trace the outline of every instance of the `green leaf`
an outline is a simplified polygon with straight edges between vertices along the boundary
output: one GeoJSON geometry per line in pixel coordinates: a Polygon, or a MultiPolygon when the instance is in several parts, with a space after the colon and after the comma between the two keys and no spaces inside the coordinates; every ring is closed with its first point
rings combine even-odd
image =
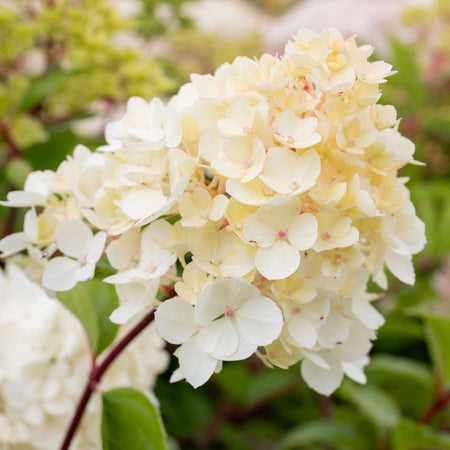
{"type": "Polygon", "coordinates": [[[122,388],[103,393],[102,435],[103,450],[122,450],[126,449],[141,450],[166,450],[167,448],[160,418],[156,409],[146,396],[136,390],[129,388],[122,388]]]}
{"type": "Polygon", "coordinates": [[[433,394],[435,379],[430,367],[421,362],[408,358],[390,355],[376,355],[372,360],[366,371],[368,377],[369,383],[378,385],[390,393],[395,399],[403,411],[410,416],[417,418],[421,416],[428,407],[433,394]],[[414,395],[410,394],[414,391],[414,395]]]}
{"type": "Polygon", "coordinates": [[[342,385],[338,392],[341,397],[352,403],[380,430],[387,430],[396,426],[401,418],[400,410],[397,404],[390,395],[389,395],[382,389],[374,385],[368,385],[362,386],[350,381],[346,380],[342,385]]]}
{"type": "Polygon", "coordinates": [[[434,450],[450,449],[450,434],[437,433],[432,430],[429,426],[421,424],[408,420],[404,420],[398,424],[398,425],[394,431],[392,439],[392,447],[396,450],[434,450]]]}
{"type": "Polygon", "coordinates": [[[24,97],[19,107],[18,112],[23,112],[28,111],[47,96],[65,84],[73,75],[72,73],[64,72],[59,69],[54,69],[48,73],[43,77],[38,78],[31,82],[31,85],[28,91],[24,97]]]}
{"type": "Polygon", "coordinates": [[[83,283],[79,283],[76,287],[69,291],[65,292],[61,292],[57,294],[59,300],[79,318],[87,332],[92,350],[96,356],[98,355],[112,343],[118,331],[119,327],[109,320],[109,316],[114,309],[118,306],[118,299],[114,287],[99,280],[94,279],[83,283]]]}
{"type": "Polygon", "coordinates": [[[300,383],[300,381],[297,373],[293,375],[287,371],[275,370],[263,370],[256,375],[253,373],[253,382],[248,386],[243,399],[245,404],[250,405],[255,404],[264,399],[278,392],[283,392],[283,389],[287,389],[300,383]]]}
{"type": "Polygon", "coordinates": [[[57,296],[61,303],[71,311],[82,323],[87,333],[92,351],[95,352],[97,348],[99,339],[99,330],[97,318],[93,304],[87,293],[86,289],[84,287],[80,282],[75,288],[65,292],[58,292],[57,296]]]}
{"type": "Polygon", "coordinates": [[[381,373],[381,376],[385,378],[399,377],[412,379],[421,384],[427,387],[433,387],[434,381],[432,374],[427,366],[420,362],[408,358],[389,355],[378,354],[372,358],[371,362],[366,371],[369,376],[377,372],[381,373]]]}
{"type": "Polygon", "coordinates": [[[417,213],[426,224],[427,245],[425,251],[429,253],[433,256],[441,256],[446,254],[450,249],[450,235],[448,232],[448,225],[450,218],[450,183],[446,180],[425,181],[426,182],[417,184],[411,188],[411,194],[413,201],[417,208],[417,213]]]}
{"type": "Polygon", "coordinates": [[[442,382],[445,388],[450,387],[450,318],[443,316],[436,317],[432,316],[428,316],[425,320],[425,329],[426,339],[429,351],[438,376],[442,382]]]}
{"type": "Polygon", "coordinates": [[[352,439],[355,435],[355,430],[351,425],[334,422],[328,422],[324,420],[319,420],[307,423],[293,429],[281,440],[279,449],[284,450],[298,448],[302,448],[306,445],[331,443],[335,444],[338,439],[352,439]]]}
{"type": "Polygon", "coordinates": [[[68,153],[72,151],[78,142],[76,136],[69,130],[62,130],[58,128],[53,131],[50,135],[50,139],[44,143],[39,143],[27,148],[23,155],[26,160],[29,161],[35,170],[44,170],[46,169],[55,170],[68,153]]]}
{"type": "Polygon", "coordinates": [[[112,344],[115,338],[119,329],[119,326],[110,321],[109,318],[113,310],[119,306],[119,301],[114,286],[96,279],[84,283],[84,287],[86,288],[93,305],[97,320],[99,332],[99,337],[96,350],[96,356],[112,344]]]}
{"type": "Polygon", "coordinates": [[[214,415],[213,402],[218,402],[217,396],[208,395],[207,390],[208,386],[203,386],[195,390],[185,383],[171,383],[163,377],[159,377],[156,384],[155,393],[160,402],[162,414],[164,418],[165,425],[169,434],[174,436],[183,438],[198,430],[205,428],[212,419],[214,415]]]}

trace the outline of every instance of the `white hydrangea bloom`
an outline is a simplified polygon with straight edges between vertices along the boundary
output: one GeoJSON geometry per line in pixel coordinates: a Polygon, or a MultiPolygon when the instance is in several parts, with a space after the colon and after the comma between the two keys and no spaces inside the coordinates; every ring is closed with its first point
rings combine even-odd
{"type": "MultiPolygon", "coordinates": [[[[1,369],[0,386],[2,394],[0,401],[0,447],[13,449],[26,448],[38,450],[47,450],[59,447],[85,385],[91,366],[91,353],[84,329],[77,319],[56,300],[48,297],[40,286],[31,282],[17,266],[8,265],[6,271],[0,273],[0,286],[2,293],[0,304],[0,333],[3,343],[0,349],[0,365],[1,369]]],[[[111,366],[100,383],[97,392],[92,397],[71,448],[96,450],[101,447],[101,392],[126,385],[146,392],[154,386],[156,376],[167,368],[169,356],[163,349],[164,343],[157,333],[155,327],[151,326],[138,337],[111,366]]]]}
{"type": "Polygon", "coordinates": [[[282,317],[281,312],[274,302],[266,297],[261,296],[258,289],[245,280],[234,278],[230,279],[216,280],[208,284],[199,296],[194,307],[177,296],[163,303],[156,312],[156,325],[162,337],[173,344],[182,344],[179,350],[180,369],[183,376],[195,387],[205,383],[215,370],[219,361],[228,361],[244,359],[254,353],[258,346],[270,344],[278,337],[282,326],[282,317]]]}
{"type": "Polygon", "coordinates": [[[31,260],[26,271],[50,290],[65,290],[92,276],[105,246],[109,263],[116,272],[104,280],[115,284],[121,304],[110,318],[119,323],[133,322],[144,312],[157,307],[161,331],[170,342],[182,345],[176,352],[181,368],[173,376],[173,381],[185,378],[195,386],[203,383],[228,360],[256,354],[268,364],[286,368],[301,361],[303,379],[314,389],[327,395],[339,386],[344,374],[364,383],[363,369],[375,332],[382,322],[367,291],[369,278],[386,290],[386,267],[404,283],[414,284],[412,257],[425,245],[424,224],[417,218],[405,181],[398,173],[406,164],[422,164],[414,160],[414,144],[398,132],[399,119],[393,106],[377,105],[385,78],[393,73],[390,63],[368,60],[374,49],[367,45],[358,47],[354,37],[345,38],[335,28],[318,32],[303,28],[286,44],[283,56],[264,55],[258,60],[239,58],[218,68],[214,74],[194,75],[166,105],[159,99],[130,98],[123,118],[106,126],[106,145],[93,152],[80,145],[56,170],[29,174],[24,191],[10,193],[4,205],[37,207],[26,213],[25,230],[0,240],[0,249],[5,256],[26,250],[31,260]],[[261,336],[255,330],[267,319],[253,303],[229,303],[227,284],[245,286],[275,320],[261,336]],[[180,296],[161,305],[157,299],[175,294],[180,296]],[[208,305],[216,305],[212,316],[206,313],[208,305]]]}
{"type": "Polygon", "coordinates": [[[56,291],[64,291],[72,289],[79,281],[84,281],[93,277],[95,270],[96,263],[100,258],[103,251],[106,239],[106,233],[100,231],[94,236],[89,227],[84,223],[77,220],[70,219],[59,222],[55,230],[54,239],[57,247],[65,256],[58,256],[50,260],[45,269],[42,280],[44,287],[56,291]]]}

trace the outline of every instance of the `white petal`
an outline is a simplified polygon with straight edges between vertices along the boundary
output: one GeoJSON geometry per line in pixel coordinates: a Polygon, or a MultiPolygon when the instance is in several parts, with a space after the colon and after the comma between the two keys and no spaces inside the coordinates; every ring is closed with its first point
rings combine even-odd
{"type": "Polygon", "coordinates": [[[37,240],[39,236],[39,227],[38,220],[36,212],[34,208],[32,208],[25,214],[24,221],[24,232],[29,236],[30,240],[37,240]]]}
{"type": "Polygon", "coordinates": [[[10,191],[7,196],[7,201],[0,201],[0,205],[11,207],[18,207],[39,206],[44,205],[46,201],[46,196],[42,195],[38,193],[21,191],[10,191]]]}
{"type": "Polygon", "coordinates": [[[239,341],[239,345],[237,349],[234,353],[229,356],[225,356],[221,358],[221,360],[226,361],[235,361],[247,359],[249,357],[256,351],[257,347],[258,346],[250,344],[243,339],[241,338],[239,341]]]}
{"type": "Polygon", "coordinates": [[[78,281],[85,281],[93,278],[95,271],[95,263],[93,263],[87,262],[79,267],[78,274],[78,281]]]}
{"type": "Polygon", "coordinates": [[[308,249],[312,247],[317,239],[318,229],[318,224],[316,218],[312,214],[306,213],[298,216],[289,227],[287,235],[289,242],[298,250],[303,251],[308,249]]]}
{"type": "Polygon", "coordinates": [[[358,332],[352,330],[350,334],[348,339],[343,343],[336,346],[332,351],[334,357],[341,361],[354,361],[364,357],[368,354],[372,345],[369,339],[365,336],[358,332]]]}
{"type": "Polygon", "coordinates": [[[249,343],[258,346],[271,344],[280,335],[283,323],[282,313],[274,301],[262,296],[258,296],[247,301],[236,313],[236,320],[239,330],[240,335],[249,343]]]}
{"type": "Polygon", "coordinates": [[[199,151],[199,155],[207,161],[212,162],[219,158],[223,155],[223,141],[221,137],[217,134],[212,132],[207,132],[202,134],[198,144],[199,151]]]}
{"type": "Polygon", "coordinates": [[[275,244],[268,248],[259,248],[255,255],[255,266],[263,276],[270,280],[285,278],[294,273],[297,269],[300,263],[300,252],[286,242],[280,240],[273,243],[275,244]]]}
{"type": "Polygon", "coordinates": [[[72,289],[76,285],[79,280],[78,276],[80,267],[77,261],[64,257],[57,257],[50,260],[46,266],[43,275],[42,282],[45,287],[54,291],[66,291],[72,289]]]}
{"type": "Polygon", "coordinates": [[[197,331],[197,326],[194,320],[193,312],[193,308],[190,304],[178,297],[175,297],[162,303],[158,308],[155,314],[155,322],[159,333],[163,339],[173,344],[181,344],[191,337],[197,331]]]}
{"type": "Polygon", "coordinates": [[[244,236],[249,242],[253,242],[257,243],[261,247],[270,247],[274,242],[276,238],[276,230],[269,226],[265,225],[259,221],[257,215],[255,214],[248,219],[245,223],[243,229],[244,236]]]}
{"type": "Polygon", "coordinates": [[[202,385],[211,377],[215,370],[217,365],[217,359],[216,359],[202,350],[198,344],[195,336],[184,343],[180,348],[178,356],[181,370],[183,375],[190,384],[195,388],[196,388],[202,385]]]}
{"type": "Polygon", "coordinates": [[[0,240],[0,248],[1,256],[4,258],[26,249],[29,243],[29,239],[27,235],[23,232],[15,233],[6,236],[0,240]]]}
{"type": "Polygon", "coordinates": [[[252,270],[254,269],[254,258],[253,253],[249,252],[250,251],[241,250],[230,256],[225,259],[220,266],[220,272],[223,277],[242,277],[248,274],[252,270]]]}
{"type": "Polygon", "coordinates": [[[375,330],[377,329],[385,323],[385,319],[371,303],[367,300],[363,298],[355,297],[354,296],[352,304],[352,311],[355,315],[364,325],[370,329],[375,330]]]}
{"type": "Polygon", "coordinates": [[[180,144],[182,136],[182,126],[180,120],[178,116],[174,110],[170,108],[166,108],[165,113],[163,118],[164,126],[166,137],[166,143],[167,147],[171,148],[175,148],[180,144]]]}
{"type": "Polygon", "coordinates": [[[134,227],[122,234],[118,240],[113,240],[108,246],[106,252],[109,262],[115,269],[120,270],[128,269],[136,253],[140,238],[140,229],[134,227]]]}
{"type": "Polygon", "coordinates": [[[109,317],[112,322],[118,324],[126,324],[130,322],[137,314],[143,310],[143,305],[137,304],[131,302],[127,302],[114,310],[109,317]]]}
{"type": "Polygon", "coordinates": [[[107,236],[105,232],[101,231],[96,233],[92,241],[91,247],[87,253],[86,258],[88,261],[95,264],[101,257],[105,244],[107,236]]]}
{"type": "Polygon", "coordinates": [[[122,199],[118,204],[118,205],[126,216],[131,219],[134,220],[144,219],[153,214],[161,208],[168,202],[162,192],[154,189],[139,189],[141,190],[132,191],[124,195],[122,199]]]}
{"type": "Polygon", "coordinates": [[[286,230],[299,214],[301,210],[302,203],[298,197],[291,196],[289,197],[281,197],[275,198],[258,209],[256,216],[260,222],[277,230],[286,230]]]}
{"type": "Polygon", "coordinates": [[[340,385],[343,378],[343,370],[340,364],[335,360],[331,358],[327,358],[327,362],[330,367],[330,370],[325,369],[318,366],[313,363],[308,359],[303,360],[301,367],[301,374],[308,386],[323,395],[330,396],[340,385]]]}
{"type": "Polygon", "coordinates": [[[304,357],[308,359],[314,364],[324,369],[328,370],[331,368],[330,367],[327,361],[323,358],[319,352],[302,349],[301,353],[304,357]]]}
{"type": "Polygon", "coordinates": [[[226,308],[235,308],[240,306],[248,300],[256,296],[260,295],[258,288],[251,285],[248,281],[237,278],[229,279],[217,279],[207,285],[198,297],[195,307],[194,316],[197,322],[202,325],[208,324],[226,312],[226,308]]]}
{"type": "Polygon", "coordinates": [[[349,335],[349,324],[348,319],[344,318],[341,314],[332,309],[327,317],[326,322],[319,330],[319,342],[323,347],[327,348],[331,348],[335,346],[338,342],[343,342],[347,340],[349,335]]]}
{"type": "Polygon", "coordinates": [[[221,359],[225,356],[230,356],[237,351],[239,343],[239,339],[238,334],[230,318],[224,317],[214,321],[201,329],[197,337],[198,345],[206,352],[210,354],[217,359],[221,359]]]}
{"type": "Polygon", "coordinates": [[[74,258],[78,258],[85,257],[92,243],[93,237],[91,229],[84,223],[78,220],[69,219],[58,223],[55,230],[54,236],[54,240],[60,250],[65,254],[74,258]]]}
{"type": "Polygon", "coordinates": [[[294,314],[292,318],[288,321],[287,327],[289,334],[296,344],[302,347],[311,348],[316,344],[318,337],[318,333],[316,327],[308,320],[303,317],[299,314],[294,314]]]}
{"type": "Polygon", "coordinates": [[[405,283],[410,285],[414,285],[415,281],[415,276],[414,267],[412,263],[411,257],[396,254],[392,250],[388,250],[385,257],[385,261],[388,268],[392,273],[395,276],[401,281],[405,283]]]}
{"type": "Polygon", "coordinates": [[[221,194],[218,194],[214,199],[211,208],[209,212],[209,217],[212,221],[216,221],[223,217],[225,213],[226,208],[228,204],[228,199],[225,195],[221,194]]]}
{"type": "Polygon", "coordinates": [[[364,366],[369,363],[369,358],[363,358],[359,360],[351,362],[342,362],[342,366],[345,374],[350,378],[355,381],[361,384],[365,384],[367,382],[367,378],[364,372],[364,366]]]}
{"type": "Polygon", "coordinates": [[[151,274],[146,271],[141,269],[135,268],[136,269],[131,269],[121,272],[119,272],[103,279],[104,282],[112,284],[123,284],[141,280],[147,280],[151,278],[151,274]]]}
{"type": "Polygon", "coordinates": [[[274,198],[275,193],[268,188],[268,187],[258,179],[254,179],[247,183],[243,183],[234,179],[228,179],[226,183],[226,192],[240,202],[249,205],[262,205],[274,198]]]}

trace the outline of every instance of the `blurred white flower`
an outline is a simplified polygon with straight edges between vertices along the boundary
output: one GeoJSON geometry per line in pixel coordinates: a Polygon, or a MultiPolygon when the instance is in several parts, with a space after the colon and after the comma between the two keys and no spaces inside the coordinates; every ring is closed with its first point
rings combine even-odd
{"type": "MultiPolygon", "coordinates": [[[[28,448],[38,450],[58,449],[88,377],[92,362],[92,357],[85,331],[78,320],[55,299],[49,298],[41,287],[31,282],[17,266],[8,265],[6,271],[0,273],[0,287],[2,294],[0,301],[0,336],[3,342],[0,348],[0,387],[2,394],[0,401],[0,448],[28,448]]],[[[98,386],[98,391],[92,397],[71,448],[78,449],[97,449],[101,447],[101,392],[126,385],[146,392],[153,387],[156,376],[167,368],[168,355],[163,349],[164,344],[153,325],[140,334],[111,366],[98,386]]]]}

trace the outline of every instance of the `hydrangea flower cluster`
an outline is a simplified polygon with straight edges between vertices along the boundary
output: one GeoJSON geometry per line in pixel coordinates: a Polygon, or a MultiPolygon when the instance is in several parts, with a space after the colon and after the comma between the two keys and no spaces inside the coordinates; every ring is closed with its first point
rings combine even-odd
{"type": "MultiPolygon", "coordinates": [[[[0,304],[0,334],[2,341],[0,352],[0,448],[28,448],[45,450],[58,448],[86,382],[92,362],[92,357],[86,334],[80,322],[56,300],[49,297],[40,286],[30,281],[16,265],[10,264],[5,272],[0,272],[0,286],[2,293],[0,304]]],[[[107,390],[127,385],[146,392],[153,387],[157,375],[166,369],[170,355],[163,349],[164,342],[157,333],[155,326],[150,326],[137,338],[111,366],[100,383],[98,392],[93,396],[71,448],[88,450],[101,448],[100,428],[102,407],[101,392],[107,390]]]]}
{"type": "Polygon", "coordinates": [[[354,37],[345,40],[335,28],[318,33],[304,28],[286,45],[283,57],[264,55],[258,61],[241,57],[218,68],[214,75],[194,75],[166,105],[159,99],[130,98],[123,118],[106,126],[106,144],[92,153],[82,145],[56,170],[31,173],[23,191],[9,193],[6,206],[29,206],[23,231],[2,239],[0,247],[6,256],[26,249],[31,259],[27,272],[50,290],[66,290],[94,275],[95,265],[104,255],[117,272],[103,281],[115,284],[122,305],[110,317],[116,323],[128,323],[152,308],[157,308],[156,325],[163,339],[181,346],[175,351],[181,365],[172,379],[185,379],[197,388],[227,361],[244,359],[255,353],[268,365],[286,368],[302,360],[301,374],[311,388],[328,395],[340,385],[344,374],[359,382],[366,381],[363,371],[375,332],[384,320],[371,303],[376,296],[366,291],[369,279],[386,289],[385,266],[404,283],[414,284],[412,257],[425,245],[424,224],[417,216],[399,169],[413,161],[414,144],[399,133],[395,107],[376,104],[381,95],[380,86],[392,72],[392,66],[382,61],[368,62],[374,48],[368,45],[357,47],[354,37]],[[178,296],[159,305],[157,290],[173,284],[178,296]]]}

